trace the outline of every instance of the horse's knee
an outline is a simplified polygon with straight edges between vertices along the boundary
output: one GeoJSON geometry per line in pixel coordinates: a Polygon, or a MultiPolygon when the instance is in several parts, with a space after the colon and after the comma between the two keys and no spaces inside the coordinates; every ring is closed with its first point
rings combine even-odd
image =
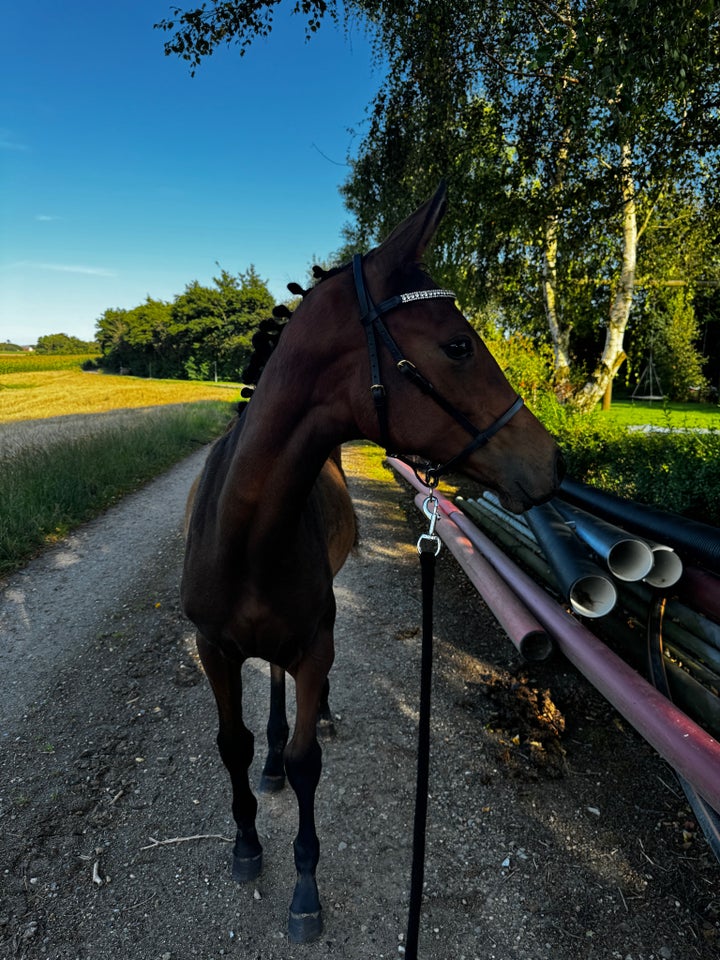
{"type": "Polygon", "coordinates": [[[254,735],[244,727],[233,730],[228,730],[221,727],[218,733],[216,741],[220,756],[224,764],[231,774],[237,769],[246,770],[250,767],[254,756],[254,735]]]}
{"type": "Polygon", "coordinates": [[[298,797],[312,797],[319,782],[322,769],[322,750],[315,736],[304,749],[291,741],[285,751],[284,761],[288,780],[298,797]]]}

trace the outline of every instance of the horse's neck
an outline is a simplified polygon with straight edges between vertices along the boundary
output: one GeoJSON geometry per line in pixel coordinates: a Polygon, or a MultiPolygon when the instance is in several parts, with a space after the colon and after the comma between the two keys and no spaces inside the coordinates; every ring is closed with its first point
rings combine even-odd
{"type": "Polygon", "coordinates": [[[335,320],[352,309],[340,289],[327,304],[323,293],[318,301],[304,301],[290,321],[266,367],[247,410],[229,470],[227,489],[239,495],[242,510],[229,514],[238,528],[270,541],[281,532],[285,537],[295,529],[323,465],[334,449],[346,440],[360,436],[353,414],[347,371],[348,357],[353,357],[353,350],[364,350],[362,335],[348,336],[349,330],[335,320]]]}
{"type": "Polygon", "coordinates": [[[241,531],[249,546],[255,545],[259,549],[276,546],[280,539],[286,543],[295,535],[313,487],[325,462],[333,450],[344,438],[336,436],[330,425],[324,422],[321,411],[316,407],[308,411],[294,398],[291,404],[266,389],[251,402],[230,463],[222,506],[224,528],[241,531]]]}

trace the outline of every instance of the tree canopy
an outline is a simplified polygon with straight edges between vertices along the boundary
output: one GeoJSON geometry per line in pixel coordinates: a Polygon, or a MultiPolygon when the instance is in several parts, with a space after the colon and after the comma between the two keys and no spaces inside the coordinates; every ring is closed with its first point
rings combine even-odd
{"type": "Polygon", "coordinates": [[[171,303],[148,297],[145,302],[131,309],[107,309],[97,321],[97,337],[102,353],[101,365],[109,370],[157,378],[238,380],[252,350],[252,336],[272,309],[274,302],[266,284],[251,267],[235,276],[223,269],[210,288],[193,281],[171,303]]]}
{"type": "Polygon", "coordinates": [[[35,349],[38,353],[45,354],[64,354],[68,355],[77,354],[87,354],[97,352],[97,344],[94,342],[83,341],[82,339],[62,333],[39,336],[35,349]]]}
{"type": "MultiPolygon", "coordinates": [[[[584,409],[594,406],[626,358],[626,330],[634,336],[650,321],[668,331],[679,316],[675,332],[692,351],[693,283],[716,280],[720,271],[714,243],[717,233],[715,190],[720,164],[720,31],[717,5],[711,0],[418,0],[408,2],[369,0],[298,0],[292,11],[305,19],[309,35],[326,19],[360,18],[372,33],[378,60],[388,67],[385,80],[369,111],[369,124],[343,192],[355,220],[347,233],[348,247],[373,242],[446,177],[456,200],[445,221],[435,257],[442,279],[456,288],[467,310],[492,317],[501,326],[546,335],[552,344],[558,391],[584,409]],[[662,288],[668,282],[690,285],[682,301],[662,288]],[[685,257],[687,241],[697,256],[685,257]]],[[[271,30],[279,0],[216,0],[191,11],[173,10],[173,18],[158,25],[170,33],[165,51],[185,58],[193,70],[221,44],[237,44],[241,52],[271,30]]]]}

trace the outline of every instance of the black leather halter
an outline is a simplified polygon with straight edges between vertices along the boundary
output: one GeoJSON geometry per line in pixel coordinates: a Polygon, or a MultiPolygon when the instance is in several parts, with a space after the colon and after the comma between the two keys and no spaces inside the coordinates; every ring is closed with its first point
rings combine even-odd
{"type": "MultiPolygon", "coordinates": [[[[354,255],[352,262],[356,291],[360,307],[361,321],[366,333],[371,372],[371,392],[379,423],[381,444],[388,449],[388,411],[387,394],[381,375],[379,344],[383,342],[398,370],[460,425],[473,439],[456,455],[444,463],[433,466],[428,462],[424,470],[425,475],[423,479],[427,486],[435,487],[442,475],[454,469],[475,452],[485,446],[496,433],[511,420],[525,403],[519,395],[509,408],[485,430],[480,430],[459,410],[434,388],[431,382],[405,357],[381,318],[392,310],[404,304],[439,298],[456,299],[454,292],[443,289],[432,289],[400,294],[387,299],[376,306],[369,295],[364,278],[361,255],[354,255]]],[[[416,470],[416,465],[401,454],[390,454],[408,463],[416,470]]]]}

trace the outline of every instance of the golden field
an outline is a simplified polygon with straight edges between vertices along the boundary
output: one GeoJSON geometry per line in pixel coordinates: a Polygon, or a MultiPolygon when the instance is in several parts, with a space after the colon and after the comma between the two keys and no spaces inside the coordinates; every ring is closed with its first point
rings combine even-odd
{"type": "Polygon", "coordinates": [[[81,371],[77,369],[28,371],[0,374],[0,422],[39,419],[75,414],[98,413],[125,408],[133,408],[211,400],[234,402],[239,399],[239,386],[192,381],[166,381],[81,371]]]}

